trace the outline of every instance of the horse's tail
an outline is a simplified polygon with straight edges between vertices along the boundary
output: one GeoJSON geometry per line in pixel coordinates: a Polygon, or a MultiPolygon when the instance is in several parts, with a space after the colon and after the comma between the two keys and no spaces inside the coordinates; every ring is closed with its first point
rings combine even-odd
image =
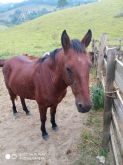
{"type": "Polygon", "coordinates": [[[0,67],[3,67],[6,61],[7,60],[1,59],[0,60],[0,67]]]}

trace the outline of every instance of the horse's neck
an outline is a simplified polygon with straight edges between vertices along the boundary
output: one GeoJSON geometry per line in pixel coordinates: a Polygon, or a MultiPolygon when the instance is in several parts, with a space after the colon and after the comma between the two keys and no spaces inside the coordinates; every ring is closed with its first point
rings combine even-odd
{"type": "Polygon", "coordinates": [[[37,72],[41,73],[40,74],[40,79],[42,83],[42,80],[44,85],[46,89],[47,90],[51,91],[53,90],[58,91],[59,89],[59,93],[61,90],[61,92],[67,88],[67,84],[66,86],[63,76],[64,76],[64,56],[62,50],[55,56],[55,60],[50,57],[50,56],[42,62],[38,61],[37,63],[36,61],[36,68],[37,72]]]}
{"type": "Polygon", "coordinates": [[[64,80],[64,58],[62,50],[61,50],[57,56],[56,54],[55,64],[54,68],[53,73],[54,76],[53,76],[55,80],[54,81],[54,85],[55,85],[57,89],[62,90],[66,89],[67,87],[67,86],[64,80]]]}

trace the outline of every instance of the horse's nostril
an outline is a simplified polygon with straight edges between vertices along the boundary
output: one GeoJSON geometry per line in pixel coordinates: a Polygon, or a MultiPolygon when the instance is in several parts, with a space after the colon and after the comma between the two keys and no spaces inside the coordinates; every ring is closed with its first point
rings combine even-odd
{"type": "Polygon", "coordinates": [[[76,103],[78,111],[84,113],[88,112],[91,108],[91,104],[84,105],[81,103],[76,103]]]}
{"type": "Polygon", "coordinates": [[[78,104],[79,108],[82,108],[83,107],[82,104],[78,104]]]}

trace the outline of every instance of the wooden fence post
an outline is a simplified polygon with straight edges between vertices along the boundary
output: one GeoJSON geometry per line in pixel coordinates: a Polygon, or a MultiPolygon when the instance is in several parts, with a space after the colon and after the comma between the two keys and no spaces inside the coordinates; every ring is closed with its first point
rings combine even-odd
{"type": "Polygon", "coordinates": [[[92,51],[94,54],[94,65],[96,68],[97,62],[97,50],[98,52],[97,47],[97,41],[93,39],[92,42],[92,51]]]}
{"type": "Polygon", "coordinates": [[[110,133],[110,128],[112,117],[112,108],[113,98],[112,98],[114,87],[113,82],[114,84],[115,74],[115,62],[116,62],[115,60],[116,48],[112,48],[114,49],[109,49],[107,52],[107,68],[106,77],[105,88],[105,92],[104,109],[104,115],[103,132],[103,136],[102,145],[103,149],[109,150],[107,149],[109,149],[110,133]]]}
{"type": "Polygon", "coordinates": [[[107,44],[107,34],[105,33],[103,33],[100,39],[99,49],[99,53],[97,61],[97,79],[99,83],[102,77],[102,70],[103,66],[104,54],[104,50],[107,44]]]}

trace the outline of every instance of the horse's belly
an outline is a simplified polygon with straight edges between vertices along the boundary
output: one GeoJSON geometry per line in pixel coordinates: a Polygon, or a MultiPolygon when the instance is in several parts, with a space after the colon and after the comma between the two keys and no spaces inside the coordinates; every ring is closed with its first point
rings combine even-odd
{"type": "Polygon", "coordinates": [[[27,82],[28,83],[24,83],[22,80],[22,82],[14,81],[16,82],[12,82],[10,86],[12,91],[13,91],[14,94],[27,99],[31,99],[34,100],[35,98],[34,88],[33,85],[27,82]]]}
{"type": "Polygon", "coordinates": [[[34,100],[35,99],[35,95],[34,92],[29,89],[21,87],[21,90],[17,88],[13,90],[14,93],[19,96],[27,99],[31,99],[34,100]]]}

